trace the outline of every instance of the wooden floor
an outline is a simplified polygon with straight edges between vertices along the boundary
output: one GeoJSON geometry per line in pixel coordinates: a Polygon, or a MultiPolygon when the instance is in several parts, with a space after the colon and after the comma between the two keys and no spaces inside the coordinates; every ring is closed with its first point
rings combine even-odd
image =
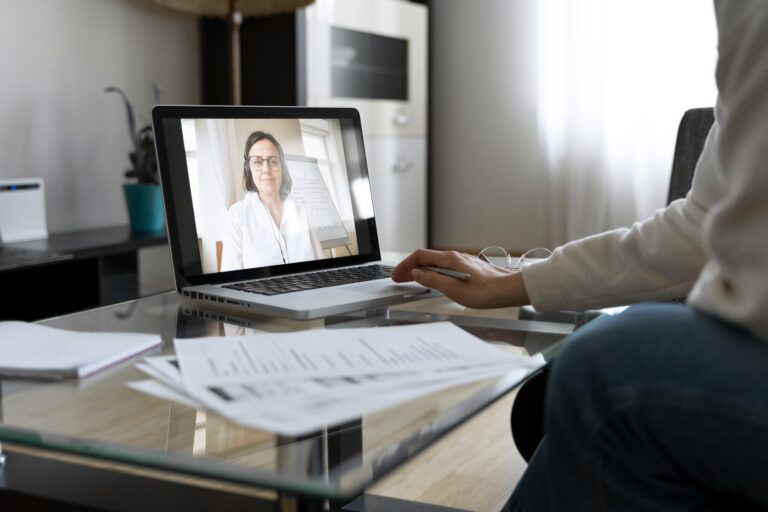
{"type": "Polygon", "coordinates": [[[495,512],[501,509],[527,465],[516,449],[510,433],[509,420],[514,394],[513,392],[427,450],[405,466],[394,472],[365,492],[371,494],[392,497],[477,512],[495,512]]]}

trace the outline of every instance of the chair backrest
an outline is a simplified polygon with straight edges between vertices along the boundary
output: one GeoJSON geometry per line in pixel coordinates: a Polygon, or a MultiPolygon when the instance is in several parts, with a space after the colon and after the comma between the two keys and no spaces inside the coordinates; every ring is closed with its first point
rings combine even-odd
{"type": "Polygon", "coordinates": [[[681,120],[678,131],[674,155],[667,203],[683,197],[687,194],[691,187],[695,168],[707,137],[714,120],[714,109],[710,108],[697,108],[686,111],[681,120]]]}
{"type": "MultiPolygon", "coordinates": [[[[714,119],[713,108],[698,108],[685,111],[679,126],[674,153],[668,199],[668,203],[685,196],[691,187],[695,168],[714,119]]],[[[549,366],[545,366],[524,383],[515,400],[511,415],[511,423],[513,438],[520,454],[528,461],[537,447],[543,435],[543,405],[549,366]]],[[[672,302],[685,302],[685,298],[672,299],[672,302]]]]}

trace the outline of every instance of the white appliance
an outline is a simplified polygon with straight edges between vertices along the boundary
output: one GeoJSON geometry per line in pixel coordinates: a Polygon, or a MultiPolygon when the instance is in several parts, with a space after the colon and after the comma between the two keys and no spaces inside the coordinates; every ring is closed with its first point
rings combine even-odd
{"type": "Polygon", "coordinates": [[[308,106],[339,107],[354,107],[360,111],[381,246],[382,251],[407,252],[427,245],[427,10],[425,6],[398,0],[318,0],[305,10],[306,74],[306,97],[308,106]]]}
{"type": "Polygon", "coordinates": [[[0,179],[0,236],[3,242],[8,243],[48,238],[45,208],[44,182],[42,178],[20,178],[18,179],[0,179]]]}

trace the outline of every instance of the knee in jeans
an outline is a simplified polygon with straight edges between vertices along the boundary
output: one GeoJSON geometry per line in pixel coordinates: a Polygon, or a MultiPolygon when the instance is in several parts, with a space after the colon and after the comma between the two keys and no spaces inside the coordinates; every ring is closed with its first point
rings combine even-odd
{"type": "Polygon", "coordinates": [[[636,306],[617,316],[595,321],[572,334],[554,364],[550,383],[554,385],[577,386],[581,392],[598,393],[616,385],[647,378],[647,370],[658,366],[665,352],[674,350],[670,338],[671,331],[683,324],[681,316],[690,313],[684,306],[650,305],[636,306]]]}
{"type": "MultiPolygon", "coordinates": [[[[564,348],[556,358],[553,370],[553,381],[561,379],[570,382],[581,382],[594,374],[608,350],[609,345],[615,340],[618,333],[610,326],[589,325],[583,328],[570,336],[564,348]]],[[[612,319],[607,319],[600,322],[607,323],[612,319]]]]}
{"type": "Polygon", "coordinates": [[[622,358],[620,349],[616,345],[626,345],[622,341],[626,334],[611,318],[599,321],[600,325],[586,326],[572,335],[561,352],[557,355],[553,364],[548,385],[545,418],[547,432],[560,427],[584,434],[592,429],[610,410],[613,390],[627,376],[625,372],[616,373],[616,365],[625,366],[617,360],[622,358]]]}

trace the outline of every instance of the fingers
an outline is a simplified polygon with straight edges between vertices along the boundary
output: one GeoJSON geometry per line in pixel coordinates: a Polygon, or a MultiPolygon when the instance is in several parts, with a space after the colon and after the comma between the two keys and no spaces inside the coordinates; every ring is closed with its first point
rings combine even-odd
{"type": "Polygon", "coordinates": [[[440,291],[448,298],[468,307],[478,308],[501,307],[526,304],[530,302],[524,287],[520,273],[496,267],[473,256],[452,251],[450,252],[421,249],[412,253],[393,269],[392,279],[397,282],[415,281],[425,287],[440,291]],[[468,273],[471,277],[466,281],[417,267],[421,266],[435,266],[468,273]]]}
{"type": "Polygon", "coordinates": [[[453,251],[440,251],[425,249],[419,249],[411,254],[393,269],[392,275],[392,279],[397,282],[404,282],[412,280],[411,271],[415,268],[421,266],[435,266],[467,272],[471,267],[470,261],[473,257],[453,251]]]}
{"type": "Polygon", "coordinates": [[[422,265],[445,266],[446,253],[443,251],[438,251],[426,249],[419,249],[407,257],[399,264],[395,268],[392,273],[392,279],[397,282],[403,282],[412,280],[411,271],[415,268],[422,265]]]}
{"type": "Polygon", "coordinates": [[[452,290],[461,283],[454,278],[427,270],[422,270],[417,268],[412,270],[411,274],[414,281],[423,286],[437,290],[447,295],[450,295],[452,290]]]}

